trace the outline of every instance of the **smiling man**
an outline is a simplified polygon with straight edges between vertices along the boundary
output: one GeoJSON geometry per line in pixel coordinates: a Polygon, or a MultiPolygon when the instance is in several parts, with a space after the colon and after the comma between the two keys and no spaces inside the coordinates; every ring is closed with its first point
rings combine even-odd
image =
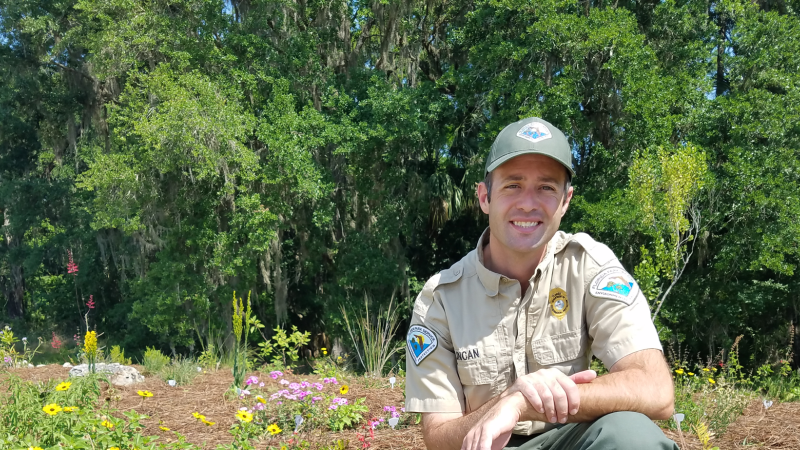
{"type": "Polygon", "coordinates": [[[508,126],[498,135],[486,160],[485,178],[476,191],[482,211],[489,216],[489,227],[479,239],[477,247],[459,262],[431,278],[417,298],[407,339],[406,411],[422,413],[424,439],[429,449],[677,449],[650,419],[667,419],[673,412],[673,385],[645,297],[610,249],[582,233],[572,235],[557,230],[573,195],[570,145],[561,131],[540,118],[527,118],[508,126]],[[601,377],[587,367],[594,354],[611,370],[601,377]]]}

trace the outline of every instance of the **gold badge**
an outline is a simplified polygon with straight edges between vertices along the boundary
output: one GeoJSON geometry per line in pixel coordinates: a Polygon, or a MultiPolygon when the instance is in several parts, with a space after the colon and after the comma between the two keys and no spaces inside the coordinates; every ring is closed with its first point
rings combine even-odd
{"type": "Polygon", "coordinates": [[[564,318],[569,308],[569,304],[566,292],[560,288],[553,288],[549,294],[549,302],[551,314],[560,320],[564,318]]]}

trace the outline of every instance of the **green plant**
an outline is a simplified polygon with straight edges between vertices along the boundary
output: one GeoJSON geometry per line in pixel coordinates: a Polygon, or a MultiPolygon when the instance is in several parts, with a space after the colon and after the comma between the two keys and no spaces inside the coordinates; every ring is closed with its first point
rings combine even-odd
{"type": "Polygon", "coordinates": [[[36,354],[39,353],[39,349],[43,343],[43,339],[39,336],[37,348],[28,348],[28,340],[24,337],[20,340],[15,336],[11,327],[7,325],[0,332],[0,363],[12,367],[17,367],[25,363],[30,363],[36,354]],[[18,342],[22,342],[23,348],[22,353],[18,353],[15,347],[18,342]]]}
{"type": "Polygon", "coordinates": [[[330,410],[330,414],[328,418],[328,425],[331,430],[335,432],[354,427],[363,420],[363,414],[368,413],[368,407],[364,404],[365,398],[360,398],[351,404],[339,405],[336,409],[330,410]]]}
{"type": "Polygon", "coordinates": [[[160,350],[153,348],[147,347],[143,357],[143,365],[146,371],[151,374],[157,374],[170,362],[170,358],[162,353],[160,350]]]}
{"type": "Polygon", "coordinates": [[[125,365],[129,365],[132,364],[132,360],[125,357],[124,350],[118,345],[113,345],[111,349],[107,359],[113,363],[117,363],[125,365]]]}
{"type": "Polygon", "coordinates": [[[232,322],[235,339],[233,347],[234,352],[233,365],[234,388],[243,388],[244,379],[248,366],[248,337],[252,311],[251,307],[250,292],[248,292],[247,307],[245,311],[242,297],[237,300],[235,290],[233,293],[233,307],[232,322]]]}
{"type": "Polygon", "coordinates": [[[163,366],[158,375],[163,381],[174,380],[179,384],[184,385],[189,383],[198,375],[197,368],[197,364],[194,359],[185,357],[179,357],[174,359],[168,364],[163,366]]]}
{"type": "Polygon", "coordinates": [[[370,317],[369,307],[370,299],[365,293],[365,314],[357,317],[352,325],[344,306],[340,306],[345,322],[346,328],[354,344],[358,359],[367,374],[374,377],[381,377],[385,367],[392,356],[404,348],[402,344],[393,343],[392,338],[396,333],[399,326],[399,312],[397,308],[393,309],[394,293],[392,296],[385,314],[380,310],[374,320],[370,317]]]}
{"type": "Polygon", "coordinates": [[[302,346],[307,344],[310,340],[310,332],[300,332],[296,326],[292,326],[292,331],[291,335],[287,335],[286,331],[279,327],[274,328],[275,333],[270,340],[264,337],[264,342],[257,344],[260,348],[259,356],[265,360],[271,356],[271,365],[277,369],[287,368],[299,360],[299,351],[302,346]]]}

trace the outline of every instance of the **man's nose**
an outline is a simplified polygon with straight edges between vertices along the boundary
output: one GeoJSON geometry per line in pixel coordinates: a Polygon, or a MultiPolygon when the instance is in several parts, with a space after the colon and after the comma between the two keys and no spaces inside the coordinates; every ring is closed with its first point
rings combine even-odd
{"type": "Polygon", "coordinates": [[[516,205],[518,209],[522,211],[529,212],[537,210],[540,208],[540,203],[538,193],[534,188],[530,190],[526,190],[518,201],[516,205]]]}

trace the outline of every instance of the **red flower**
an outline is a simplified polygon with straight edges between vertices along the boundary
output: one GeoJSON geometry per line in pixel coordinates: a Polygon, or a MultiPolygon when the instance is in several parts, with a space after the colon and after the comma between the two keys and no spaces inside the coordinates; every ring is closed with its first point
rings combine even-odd
{"type": "Polygon", "coordinates": [[[71,250],[68,251],[69,258],[68,267],[67,265],[68,274],[73,274],[73,275],[78,273],[78,265],[74,263],[73,256],[71,250]]]}
{"type": "Polygon", "coordinates": [[[93,300],[93,295],[90,295],[90,299],[89,300],[86,304],[89,309],[93,309],[95,307],[95,303],[93,300]]]}
{"type": "Polygon", "coordinates": [[[51,346],[56,349],[60,349],[63,344],[61,340],[56,336],[55,332],[52,332],[52,341],[51,346]]]}

